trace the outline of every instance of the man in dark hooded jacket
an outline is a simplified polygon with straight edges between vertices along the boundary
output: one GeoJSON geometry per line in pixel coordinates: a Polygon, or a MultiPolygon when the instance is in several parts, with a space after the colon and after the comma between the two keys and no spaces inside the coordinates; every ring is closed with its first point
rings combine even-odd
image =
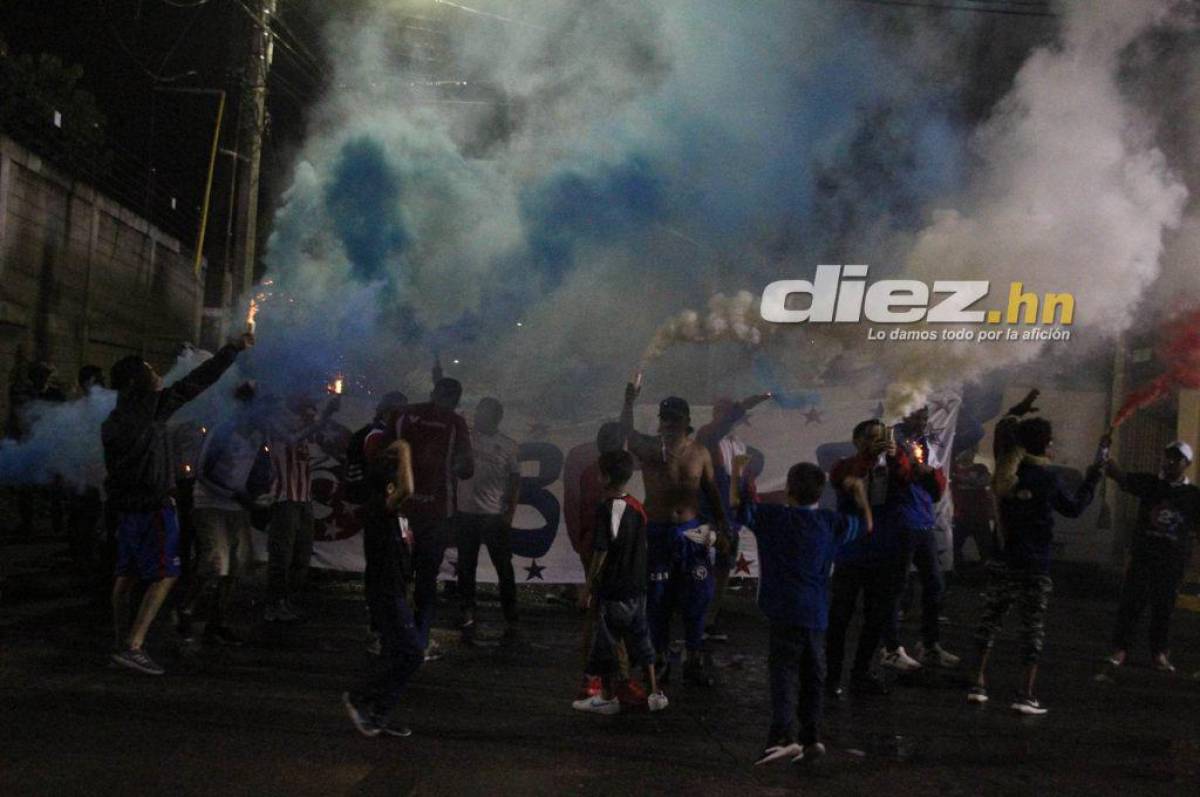
{"type": "Polygon", "coordinates": [[[218,380],[240,352],[253,345],[253,335],[245,334],[174,384],[163,389],[161,376],[137,355],[120,359],[111,369],[111,384],[118,393],[117,405],[102,426],[101,432],[107,471],[106,490],[111,506],[118,516],[116,577],[113,590],[114,626],[118,648],[111,656],[113,662],[153,676],[164,672],[142,649],[146,633],[180,573],[179,526],[175,510],[176,463],[167,422],[171,415],[218,380]],[[136,579],[149,583],[128,636],[121,635],[131,590],[136,579]]]}

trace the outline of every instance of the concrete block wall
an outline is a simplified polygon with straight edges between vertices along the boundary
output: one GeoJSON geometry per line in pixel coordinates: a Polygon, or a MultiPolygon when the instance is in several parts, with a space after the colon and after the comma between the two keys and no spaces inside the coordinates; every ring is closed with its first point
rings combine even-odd
{"type": "Polygon", "coordinates": [[[140,354],[161,370],[171,365],[178,342],[199,340],[205,268],[195,273],[193,256],[179,241],[132,212],[7,138],[0,136],[0,381],[0,419],[7,416],[9,387],[24,376],[25,365],[34,360],[47,360],[57,367],[56,382],[70,394],[80,365],[88,362],[106,368],[126,354],[140,354]]]}

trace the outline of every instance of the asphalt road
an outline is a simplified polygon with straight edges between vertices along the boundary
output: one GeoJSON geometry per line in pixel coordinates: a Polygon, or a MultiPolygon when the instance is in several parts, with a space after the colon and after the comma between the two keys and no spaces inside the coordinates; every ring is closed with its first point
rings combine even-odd
{"type": "MultiPolygon", "coordinates": [[[[361,739],[343,713],[338,697],[372,663],[362,646],[365,629],[361,597],[354,583],[324,583],[309,597],[310,620],[288,627],[264,626],[251,605],[239,615],[247,646],[179,655],[168,623],[160,619],[147,648],[169,669],[165,677],[148,677],[108,667],[109,633],[106,612],[77,597],[52,566],[11,577],[0,610],[0,795],[213,794],[390,794],[787,794],[797,790],[847,794],[1200,794],[1200,682],[1190,677],[1200,666],[1200,616],[1178,611],[1173,629],[1179,675],[1152,672],[1143,650],[1111,681],[1095,681],[1106,647],[1115,600],[1112,582],[1087,571],[1059,568],[1039,695],[1051,712],[1040,718],[1017,718],[997,699],[983,709],[967,705],[960,672],[931,673],[907,679],[889,697],[848,699],[828,709],[825,735],[831,754],[816,766],[750,766],[766,737],[766,631],[748,593],[733,599],[726,624],[732,641],[712,648],[722,683],[711,691],[671,683],[669,709],[659,714],[626,712],[614,717],[583,716],[569,707],[578,679],[577,612],[547,601],[545,592],[523,591],[523,636],[509,647],[464,647],[449,628],[438,631],[448,655],[419,672],[399,714],[415,731],[409,739],[361,739]]],[[[965,653],[980,603],[978,584],[968,579],[954,587],[947,609],[946,647],[965,653]]],[[[1015,636],[1009,632],[998,643],[991,684],[998,698],[1016,687],[1019,666],[1015,636]]],[[[485,625],[499,623],[497,605],[485,601],[480,613],[485,625]]],[[[457,613],[444,607],[440,618],[448,624],[457,613]]]]}

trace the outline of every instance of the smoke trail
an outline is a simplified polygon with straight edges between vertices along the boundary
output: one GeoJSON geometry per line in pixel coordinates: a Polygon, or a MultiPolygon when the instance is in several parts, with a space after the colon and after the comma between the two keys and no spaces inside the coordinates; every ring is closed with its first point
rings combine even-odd
{"type": "Polygon", "coordinates": [[[758,314],[756,297],[748,291],[743,290],[732,296],[718,293],[709,298],[707,314],[702,317],[696,310],[685,310],[668,320],[658,329],[642,355],[643,366],[663,355],[670,346],[681,343],[701,344],[728,341],[740,344],[747,349],[759,346],[763,341],[762,321],[758,314]]]}

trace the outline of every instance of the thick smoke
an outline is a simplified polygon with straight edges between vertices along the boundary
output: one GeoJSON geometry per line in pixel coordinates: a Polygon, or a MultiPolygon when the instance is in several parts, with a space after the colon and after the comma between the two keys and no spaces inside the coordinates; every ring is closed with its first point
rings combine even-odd
{"type": "MultiPolygon", "coordinates": [[[[424,385],[403,383],[406,375],[424,375],[435,350],[472,393],[490,392],[559,417],[610,411],[625,378],[659,328],[686,308],[802,269],[858,246],[878,263],[897,251],[896,232],[918,228],[923,204],[960,187],[965,126],[957,96],[963,81],[959,54],[975,31],[964,17],[933,19],[852,6],[783,2],[736,5],[713,1],[650,3],[556,1],[505,5],[507,22],[442,6],[378,1],[336,23],[329,36],[336,87],[316,113],[267,249],[271,274],[294,303],[262,306],[255,369],[265,378],[307,383],[342,369],[381,390],[399,387],[421,396],[424,385]],[[467,84],[448,93],[438,80],[467,84]]],[[[732,392],[763,387],[744,352],[755,325],[739,322],[703,339],[733,342],[674,348],[654,365],[651,390],[732,392]]],[[[815,377],[808,350],[773,367],[815,377]]],[[[500,14],[493,2],[478,10],[500,14]]]]}
{"type": "MultiPolygon", "coordinates": [[[[1140,112],[1121,84],[1122,59],[1128,49],[1167,20],[1174,2],[1068,4],[1060,43],[1034,51],[1017,73],[1011,92],[1000,101],[990,119],[971,135],[971,148],[980,166],[954,207],[934,211],[932,224],[920,232],[906,261],[913,276],[988,279],[1005,295],[1012,280],[1037,290],[1072,292],[1076,302],[1075,335],[1110,340],[1133,322],[1138,300],[1160,275],[1166,234],[1179,225],[1188,191],[1155,141],[1153,121],[1140,112]]],[[[892,393],[913,392],[920,381],[971,378],[992,370],[1027,362],[1044,352],[1044,343],[1020,342],[900,347],[901,356],[884,361],[891,377],[901,383],[892,393]]]]}
{"type": "Polygon", "coordinates": [[[101,425],[116,404],[116,392],[101,388],[93,388],[84,396],[69,402],[32,402],[24,409],[28,435],[20,441],[9,439],[0,440],[0,484],[26,484],[49,485],[59,480],[75,491],[102,486],[105,474],[100,434],[101,425]]]}

